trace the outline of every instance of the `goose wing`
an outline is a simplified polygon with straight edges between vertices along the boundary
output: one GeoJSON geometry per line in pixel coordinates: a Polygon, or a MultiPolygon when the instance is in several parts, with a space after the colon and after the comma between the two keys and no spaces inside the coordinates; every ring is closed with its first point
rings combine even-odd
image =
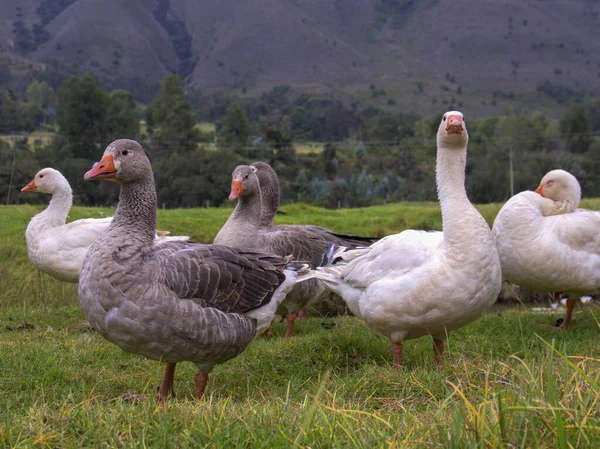
{"type": "Polygon", "coordinates": [[[180,298],[193,300],[205,306],[216,308],[224,312],[244,313],[260,307],[270,302],[274,292],[285,279],[283,271],[287,264],[287,259],[254,251],[238,250],[226,246],[189,244],[185,242],[174,242],[157,245],[156,253],[163,272],[165,285],[180,298]]]}

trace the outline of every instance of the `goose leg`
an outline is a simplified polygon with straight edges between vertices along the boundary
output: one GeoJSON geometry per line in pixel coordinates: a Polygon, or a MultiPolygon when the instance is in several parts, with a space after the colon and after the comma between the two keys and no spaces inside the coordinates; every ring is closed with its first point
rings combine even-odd
{"type": "Polygon", "coordinates": [[[308,318],[309,314],[309,309],[307,308],[303,308],[305,309],[302,309],[298,312],[297,317],[298,320],[308,318]]]}
{"type": "Polygon", "coordinates": [[[195,379],[195,393],[196,399],[200,399],[203,395],[205,391],[208,381],[209,373],[200,371],[196,374],[195,379]]]}
{"type": "Polygon", "coordinates": [[[296,315],[295,313],[289,313],[287,316],[287,330],[285,334],[285,338],[289,338],[293,337],[294,331],[294,322],[296,315]]]}
{"type": "Polygon", "coordinates": [[[569,298],[566,302],[566,306],[567,310],[563,321],[559,327],[559,329],[566,329],[571,319],[572,314],[574,307],[575,301],[569,298]]]}
{"type": "Polygon", "coordinates": [[[444,341],[439,339],[433,338],[433,343],[434,359],[437,369],[442,369],[441,355],[444,353],[444,341]]]}
{"type": "Polygon", "coordinates": [[[176,365],[176,363],[167,363],[164,376],[158,392],[156,396],[158,400],[163,401],[171,397],[175,398],[176,396],[173,385],[174,381],[174,376],[176,365]]]}
{"type": "Polygon", "coordinates": [[[402,343],[393,343],[394,366],[396,370],[400,370],[402,366],[401,362],[403,347],[402,343]]]}

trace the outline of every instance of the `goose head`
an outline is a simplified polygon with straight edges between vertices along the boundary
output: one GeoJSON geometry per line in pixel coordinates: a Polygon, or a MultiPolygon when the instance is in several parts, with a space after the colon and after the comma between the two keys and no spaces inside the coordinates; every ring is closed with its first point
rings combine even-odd
{"type": "Polygon", "coordinates": [[[34,179],[21,189],[22,192],[37,192],[49,194],[53,194],[59,190],[65,190],[65,188],[70,189],[68,182],[64,176],[58,171],[52,168],[44,168],[35,175],[34,179]]]}
{"type": "Polygon", "coordinates": [[[571,205],[574,209],[578,207],[581,197],[581,189],[578,180],[571,174],[565,170],[557,169],[549,172],[542,178],[536,192],[542,196],[558,202],[566,202],[571,205]]]}
{"type": "Polygon", "coordinates": [[[244,165],[240,165],[233,171],[232,176],[231,193],[230,191],[229,200],[234,200],[242,196],[252,196],[258,194],[260,191],[260,186],[258,178],[256,174],[256,169],[250,166],[244,165]]]}
{"type": "Polygon", "coordinates": [[[152,171],[150,162],[141,145],[134,140],[124,139],[113,141],[104,152],[102,159],[94,165],[92,169],[85,173],[84,180],[91,180],[100,179],[113,181],[121,184],[125,184],[139,182],[149,177],[152,177],[152,171]]]}
{"type": "Polygon", "coordinates": [[[264,190],[264,187],[270,187],[279,194],[279,190],[280,186],[277,174],[274,170],[267,162],[258,161],[253,163],[249,166],[254,168],[262,189],[264,190]]]}
{"type": "Polygon", "coordinates": [[[464,149],[468,141],[468,134],[463,114],[458,111],[448,111],[443,116],[438,129],[437,138],[438,147],[449,148],[464,149]]]}

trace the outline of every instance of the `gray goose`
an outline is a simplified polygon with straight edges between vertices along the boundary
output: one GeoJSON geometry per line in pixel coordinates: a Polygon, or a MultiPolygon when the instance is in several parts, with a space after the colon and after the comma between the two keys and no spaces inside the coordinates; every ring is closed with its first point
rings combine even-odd
{"type": "MultiPolygon", "coordinates": [[[[292,225],[276,226],[273,222],[273,218],[279,206],[279,182],[276,174],[270,166],[263,162],[256,162],[250,166],[239,165],[232,174],[232,186],[229,198],[238,200],[236,208],[215,238],[213,243],[248,249],[257,249],[282,256],[290,256],[294,259],[308,263],[311,268],[315,268],[325,263],[332,244],[351,248],[369,246],[376,239],[334,233],[328,229],[312,225],[292,225]]],[[[280,304],[277,313],[286,316],[288,324],[285,337],[289,338],[293,336],[296,313],[318,300],[321,295],[325,293],[325,289],[321,282],[315,279],[311,279],[297,284],[280,304]]]]}
{"type": "Polygon", "coordinates": [[[117,140],[107,147],[101,161],[85,174],[84,179],[108,179],[121,185],[119,204],[110,226],[92,246],[85,257],[79,283],[79,299],[88,320],[100,335],[126,351],[164,362],[167,366],[157,397],[163,399],[175,395],[173,381],[176,362],[190,361],[199,367],[195,382],[196,398],[203,396],[211,368],[241,353],[257,334],[268,327],[279,303],[293,286],[297,273],[288,268],[288,259],[249,250],[239,250],[223,246],[198,244],[193,242],[168,242],[158,245],[154,242],[157,200],[153,174],[150,163],[141,146],[133,140],[117,140]]]}

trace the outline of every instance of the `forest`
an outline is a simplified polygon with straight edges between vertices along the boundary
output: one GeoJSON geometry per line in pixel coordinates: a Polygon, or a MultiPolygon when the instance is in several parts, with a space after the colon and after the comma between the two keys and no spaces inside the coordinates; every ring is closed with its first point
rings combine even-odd
{"type": "MultiPolygon", "coordinates": [[[[364,206],[391,202],[435,200],[435,135],[441,114],[447,110],[460,109],[460,105],[440,105],[439,116],[422,117],[409,113],[393,113],[369,106],[299,93],[289,86],[276,86],[256,99],[224,94],[204,95],[200,92],[185,92],[177,74],[166,75],[157,94],[149,105],[139,104],[130,92],[120,89],[107,92],[90,74],[69,77],[55,90],[44,81],[33,80],[22,96],[0,89],[0,195],[5,204],[44,202],[44,198],[18,192],[40,168],[50,166],[63,172],[73,187],[75,204],[113,206],[118,200],[115,186],[83,182],[82,175],[99,157],[107,144],[118,138],[132,138],[141,142],[152,160],[161,207],[219,206],[226,203],[232,172],[236,165],[262,160],[273,165],[281,178],[283,203],[304,202],[331,208],[364,206]],[[311,151],[297,149],[305,142],[319,142],[318,149],[311,151]]],[[[556,167],[568,170],[580,180],[584,196],[600,196],[600,102],[585,102],[577,97],[557,120],[538,111],[526,117],[508,107],[501,116],[474,117],[463,109],[470,137],[467,170],[467,190],[472,202],[482,203],[503,201],[519,191],[536,188],[543,174],[556,167]]],[[[371,85],[372,95],[378,95],[379,87],[371,85]]]]}

